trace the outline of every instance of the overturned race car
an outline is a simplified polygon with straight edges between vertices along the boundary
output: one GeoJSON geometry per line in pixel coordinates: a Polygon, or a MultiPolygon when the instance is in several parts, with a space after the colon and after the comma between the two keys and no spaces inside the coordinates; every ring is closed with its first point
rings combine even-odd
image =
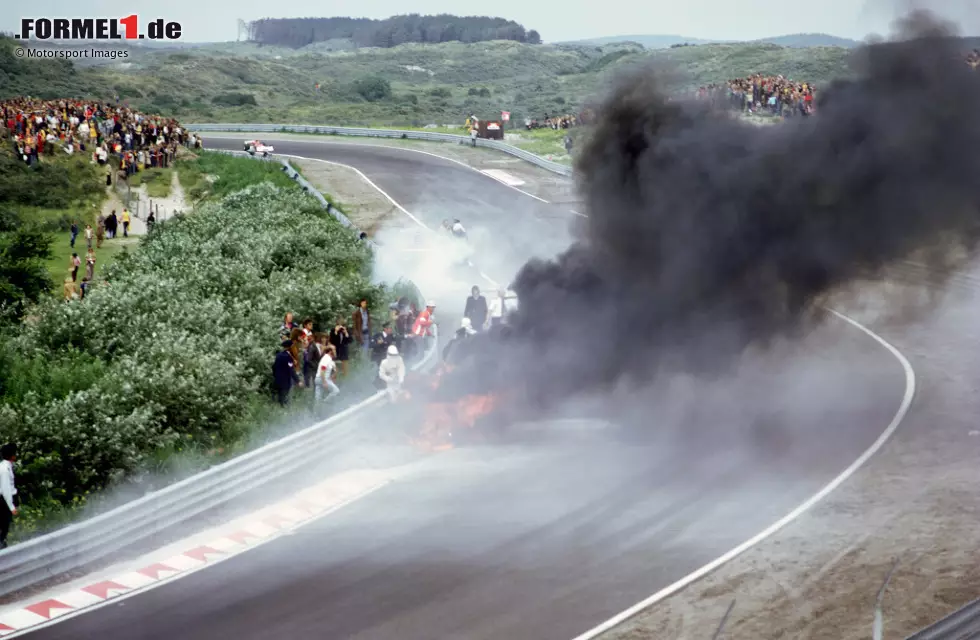
{"type": "Polygon", "coordinates": [[[267,157],[274,152],[274,147],[266,144],[259,140],[251,140],[249,141],[245,141],[244,146],[244,150],[253,156],[257,154],[267,157]]]}

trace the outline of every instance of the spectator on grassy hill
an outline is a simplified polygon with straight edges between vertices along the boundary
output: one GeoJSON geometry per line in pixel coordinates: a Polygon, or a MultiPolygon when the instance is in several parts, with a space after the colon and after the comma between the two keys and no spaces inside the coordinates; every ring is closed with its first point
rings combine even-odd
{"type": "MultiPolygon", "coordinates": [[[[87,249],[90,250],[92,249],[93,241],[93,231],[91,225],[86,225],[85,233],[85,237],[87,245],[87,249]]],[[[73,240],[72,246],[74,246],[74,235],[73,240]]]]}
{"type": "MultiPolygon", "coordinates": [[[[186,141],[186,134],[175,120],[161,117],[141,114],[124,105],[72,100],[49,101],[20,97],[0,102],[3,119],[12,135],[22,136],[28,146],[35,146],[38,152],[53,153],[55,144],[59,141],[69,150],[103,147],[93,158],[101,164],[106,164],[109,148],[122,159],[122,154],[153,149],[161,153],[162,161],[167,167],[175,155],[176,147],[186,141]]],[[[131,155],[124,159],[130,173],[137,170],[131,155]]],[[[27,161],[34,156],[28,155],[27,161]]]]}
{"type": "Polygon", "coordinates": [[[279,404],[284,407],[288,404],[290,391],[294,384],[302,385],[295,368],[293,357],[290,351],[293,345],[290,340],[284,340],[281,344],[281,349],[276,356],[273,365],[273,378],[274,386],[279,404]]]}
{"type": "Polygon", "coordinates": [[[368,308],[368,299],[361,299],[357,309],[353,312],[352,321],[352,335],[362,352],[362,355],[367,355],[369,351],[369,345],[371,337],[371,317],[368,308]]]}
{"type": "Polygon", "coordinates": [[[70,247],[74,249],[76,239],[79,232],[77,221],[73,220],[71,224],[70,231],[70,247]]]}
{"type": "Polygon", "coordinates": [[[96,247],[100,249],[105,239],[105,219],[100,213],[99,219],[97,223],[96,234],[96,247]]]}
{"type": "Polygon", "coordinates": [[[128,237],[128,231],[130,226],[131,220],[130,214],[127,208],[124,206],[122,214],[122,221],[124,233],[124,237],[128,237]]]}
{"type": "Polygon", "coordinates": [[[70,275],[72,282],[77,281],[77,274],[81,264],[81,260],[77,253],[73,251],[70,261],[70,268],[71,270],[70,275]]]}
{"type": "Polygon", "coordinates": [[[7,541],[13,518],[18,514],[16,497],[17,493],[13,466],[17,458],[17,446],[11,442],[0,447],[0,549],[5,549],[8,545],[7,541]]]}
{"type": "Polygon", "coordinates": [[[108,239],[113,239],[116,233],[118,222],[115,210],[112,210],[110,214],[107,218],[105,223],[106,233],[108,239]]]}
{"type": "Polygon", "coordinates": [[[63,296],[65,301],[71,301],[75,295],[75,286],[71,274],[65,278],[63,285],[63,296]]]}
{"type": "Polygon", "coordinates": [[[467,297],[463,315],[471,321],[473,327],[478,327],[482,329],[486,324],[488,312],[488,307],[486,298],[482,295],[478,286],[473,286],[471,292],[471,296],[467,297]]]}
{"type": "Polygon", "coordinates": [[[764,113],[777,116],[785,114],[796,115],[810,115],[813,110],[813,99],[817,90],[811,83],[794,81],[781,75],[771,76],[760,74],[754,74],[746,77],[734,79],[722,84],[713,84],[700,87],[695,94],[698,99],[707,100],[720,107],[726,106],[734,110],[754,114],[764,113]]]}
{"type": "Polygon", "coordinates": [[[151,209],[147,218],[146,223],[147,228],[148,232],[152,230],[156,221],[155,215],[151,209]]]}
{"type": "Polygon", "coordinates": [[[329,340],[334,349],[335,353],[334,358],[340,362],[341,374],[345,379],[348,374],[349,346],[353,341],[347,328],[345,322],[345,318],[342,316],[337,318],[335,326],[330,332],[329,340]]]}
{"type": "Polygon", "coordinates": [[[89,247],[86,258],[86,272],[85,279],[89,281],[94,280],[94,270],[96,262],[96,256],[94,250],[90,247],[89,247]]]}

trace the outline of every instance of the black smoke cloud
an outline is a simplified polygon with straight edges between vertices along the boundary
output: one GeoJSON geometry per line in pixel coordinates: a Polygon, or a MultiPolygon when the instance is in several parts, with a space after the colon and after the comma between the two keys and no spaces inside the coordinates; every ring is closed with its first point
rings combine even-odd
{"type": "Polygon", "coordinates": [[[820,309],[828,294],[912,255],[932,266],[939,284],[976,252],[980,230],[980,78],[964,64],[962,46],[942,24],[920,12],[904,19],[894,40],[868,46],[856,53],[852,77],[826,88],[817,115],[763,128],[697,104],[668,100],[661,73],[651,67],[634,70],[619,81],[598,108],[598,122],[576,165],[577,180],[589,214],[582,238],[555,260],[526,263],[512,286],[520,301],[509,337],[484,339],[473,366],[459,369],[458,380],[475,375],[494,387],[520,387],[535,399],[557,401],[579,392],[593,392],[626,382],[641,386],[662,371],[720,372],[749,347],[803,332],[826,316],[820,309]]]}

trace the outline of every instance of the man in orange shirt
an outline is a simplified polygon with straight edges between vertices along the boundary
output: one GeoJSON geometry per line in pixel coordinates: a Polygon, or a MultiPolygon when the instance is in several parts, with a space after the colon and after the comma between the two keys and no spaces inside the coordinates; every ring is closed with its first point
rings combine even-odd
{"type": "Polygon", "coordinates": [[[412,339],[412,355],[422,355],[431,339],[435,335],[432,329],[434,322],[433,314],[436,306],[434,301],[427,301],[426,307],[418,316],[413,324],[411,337],[412,339]]]}

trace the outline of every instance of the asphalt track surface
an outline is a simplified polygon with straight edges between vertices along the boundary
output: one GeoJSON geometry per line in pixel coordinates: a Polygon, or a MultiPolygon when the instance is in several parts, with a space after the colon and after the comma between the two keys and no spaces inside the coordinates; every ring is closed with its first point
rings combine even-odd
{"type": "MultiPolygon", "coordinates": [[[[569,640],[707,563],[761,531],[823,487],[875,441],[892,418],[905,392],[904,372],[896,359],[872,339],[842,322],[833,319],[804,343],[806,357],[772,362],[728,399],[705,400],[673,441],[619,439],[611,429],[555,431],[549,438],[516,444],[460,449],[432,456],[408,476],[288,536],[161,587],[28,634],[33,639],[124,638],[133,640],[290,638],[569,640]]],[[[409,210],[434,225],[465,203],[467,218],[498,232],[508,257],[524,258],[540,251],[525,230],[541,225],[553,242],[563,237],[556,221],[561,212],[461,166],[425,155],[376,147],[269,139],[278,151],[354,165],[409,210]]],[[[650,407],[650,428],[667,419],[665,411],[650,407]]],[[[239,148],[240,141],[232,138],[225,148],[239,148]]]]}

